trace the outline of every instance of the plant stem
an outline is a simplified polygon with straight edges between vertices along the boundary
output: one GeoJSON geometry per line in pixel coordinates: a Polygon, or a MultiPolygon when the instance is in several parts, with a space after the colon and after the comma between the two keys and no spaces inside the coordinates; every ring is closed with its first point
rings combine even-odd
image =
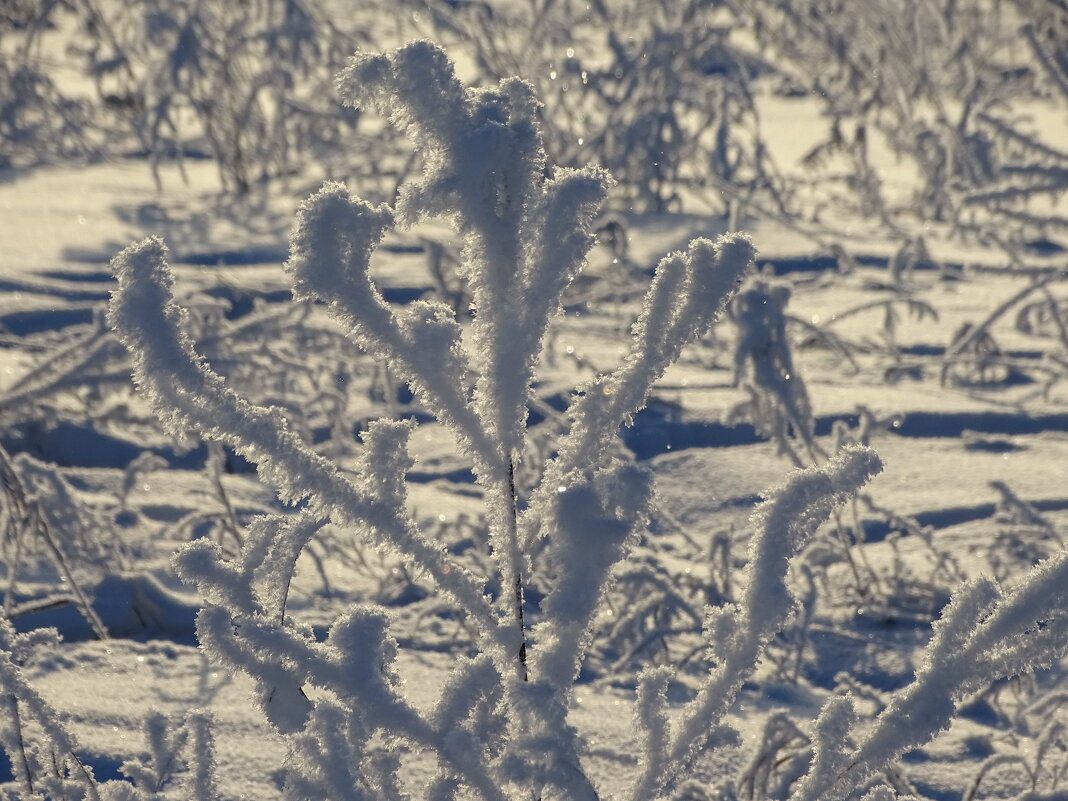
{"type": "MultiPolygon", "coordinates": [[[[8,706],[11,713],[13,732],[19,747],[19,755],[24,775],[25,784],[30,796],[34,795],[34,789],[31,769],[26,751],[22,725],[18,707],[18,698],[12,694],[7,697],[8,706]]],[[[13,760],[14,755],[10,755],[13,760]]]]}
{"type": "MultiPolygon", "coordinates": [[[[514,569],[515,614],[519,632],[520,642],[518,653],[519,671],[522,681],[527,682],[529,678],[527,663],[527,648],[523,606],[524,595],[522,579],[522,568],[519,560],[517,560],[514,569]]],[[[511,510],[513,531],[518,531],[517,521],[516,494],[514,475],[514,463],[509,461],[509,487],[511,498],[511,510]]]]}

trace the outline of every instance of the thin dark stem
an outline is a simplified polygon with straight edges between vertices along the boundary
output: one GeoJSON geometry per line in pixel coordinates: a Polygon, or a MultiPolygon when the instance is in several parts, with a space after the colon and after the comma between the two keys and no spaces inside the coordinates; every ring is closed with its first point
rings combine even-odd
{"type": "Polygon", "coordinates": [[[518,571],[515,575],[515,590],[517,618],[521,640],[518,654],[520,664],[522,679],[525,682],[529,681],[527,662],[526,636],[525,629],[523,609],[523,592],[522,579],[518,571]]]}
{"type": "MultiPolygon", "coordinates": [[[[210,476],[218,499],[224,510],[224,528],[236,542],[239,552],[243,545],[243,540],[236,514],[223,483],[226,456],[222,445],[217,442],[210,442],[209,447],[211,453],[210,476]]],[[[220,545],[222,544],[220,534],[220,545]]]]}
{"type": "Polygon", "coordinates": [[[35,503],[34,510],[35,525],[43,541],[52,555],[58,571],[65,577],[82,612],[98,639],[106,641],[110,638],[106,628],[72,574],[66,558],[54,536],[49,523],[35,503]]]}
{"type": "MultiPolygon", "coordinates": [[[[12,514],[17,510],[22,518],[23,531],[20,536],[32,528],[40,535],[41,539],[52,556],[55,568],[67,581],[83,615],[99,640],[108,640],[109,636],[105,627],[71,572],[69,564],[51,528],[48,518],[42,510],[39,502],[31,499],[17,471],[13,461],[7,452],[0,446],[0,479],[6,487],[6,495],[13,505],[12,514]]],[[[5,599],[5,609],[15,587],[12,583],[9,587],[8,599],[5,599]]]]}
{"type": "MultiPolygon", "coordinates": [[[[529,681],[529,676],[527,662],[527,646],[523,607],[524,596],[521,567],[518,563],[515,567],[514,584],[516,617],[520,636],[520,643],[518,655],[521,677],[524,682],[529,681]]],[[[514,463],[509,463],[509,486],[511,497],[511,510],[513,518],[513,531],[517,531],[517,520],[516,493],[514,475],[514,463]]]]}
{"type": "Polygon", "coordinates": [[[8,696],[8,705],[12,715],[12,725],[15,737],[19,746],[19,755],[25,779],[26,786],[31,797],[34,793],[32,773],[26,751],[21,720],[18,708],[18,700],[14,694],[8,696]]]}

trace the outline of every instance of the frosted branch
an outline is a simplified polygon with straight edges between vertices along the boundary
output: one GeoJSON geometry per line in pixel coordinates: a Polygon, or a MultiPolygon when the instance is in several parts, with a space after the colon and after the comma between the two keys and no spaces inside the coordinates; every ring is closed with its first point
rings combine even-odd
{"type": "Polygon", "coordinates": [[[1068,551],[1041,562],[1017,588],[1003,598],[995,583],[982,577],[959,588],[943,612],[913,682],[891,700],[859,745],[851,752],[847,766],[832,775],[822,771],[810,773],[792,794],[791,801],[839,801],[905,750],[922,745],[950,725],[957,700],[991,682],[1050,664],[1068,651],[1068,551]]]}
{"type": "Polygon", "coordinates": [[[1066,100],[1068,100],[1068,77],[1039,40],[1033,24],[1022,25],[1021,31],[1037,59],[1044,69],[1050,79],[1066,100]]]}
{"type": "Polygon", "coordinates": [[[716,622],[713,632],[731,634],[727,643],[711,643],[719,660],[694,700],[689,703],[672,735],[666,767],[658,773],[643,769],[630,796],[636,801],[655,797],[691,762],[732,703],[744,680],[749,676],[768,641],[783,627],[796,602],[785,581],[790,559],[800,551],[837,506],[841,505],[883,468],[880,459],[868,448],[854,448],[842,452],[822,466],[793,472],[784,485],[775,491],[753,516],[754,534],[745,573],[745,588],[738,606],[727,612],[734,620],[716,622]]]}
{"type": "Polygon", "coordinates": [[[349,329],[353,340],[369,353],[388,362],[409,383],[432,412],[453,431],[462,447],[471,453],[479,467],[495,462],[494,449],[468,401],[470,389],[466,384],[467,360],[460,345],[461,331],[450,310],[440,304],[414,303],[400,319],[383,300],[369,275],[371,253],[394,217],[388,207],[376,207],[351,197],[342,184],[328,183],[301,204],[297,216],[297,226],[290,240],[290,256],[285,267],[293,277],[295,297],[329,302],[332,314],[349,329]]]}
{"type": "MultiPolygon", "coordinates": [[[[63,762],[73,764],[72,773],[83,787],[88,801],[101,801],[97,786],[76,753],[78,743],[74,736],[64,725],[55,709],[24,679],[18,666],[12,658],[20,649],[27,639],[25,635],[17,635],[7,618],[0,617],[0,698],[6,697],[11,703],[19,705],[41,730],[63,762]]],[[[8,726],[19,723],[18,718],[0,724],[0,742],[9,755],[25,754],[25,742],[9,742],[13,733],[8,731],[8,726]]],[[[23,773],[20,777],[27,786],[31,781],[27,766],[13,758],[12,763],[16,775],[23,773]]]]}
{"type": "Polygon", "coordinates": [[[538,104],[530,84],[517,79],[505,80],[497,89],[466,90],[456,78],[452,65],[436,44],[415,41],[387,55],[358,55],[339,78],[339,92],[346,103],[372,105],[407,132],[427,165],[422,179],[404,185],[397,203],[396,216],[403,225],[431,215],[451,218],[465,239],[461,269],[473,296],[477,374],[474,409],[496,441],[498,462],[506,465],[521,448],[528,392],[550,315],[556,311],[561,294],[582,265],[592,242],[592,222],[604,199],[609,178],[599,169],[561,170],[554,179],[545,178],[546,159],[536,120],[538,104]]]}
{"type": "Polygon", "coordinates": [[[166,248],[160,240],[152,237],[125,249],[111,263],[119,282],[108,311],[109,320],[132,353],[135,379],[171,431],[182,434],[187,427],[197,430],[206,438],[225,442],[257,465],[262,476],[277,486],[283,499],[292,502],[306,497],[318,515],[332,517],[339,523],[360,524],[366,532],[406,555],[429,574],[441,588],[467,610],[483,631],[493,636],[498,625],[479,583],[459,565],[447,562],[440,550],[415,530],[404,509],[377,497],[371,490],[346,479],[335,466],[309,449],[289,428],[278,410],[255,406],[236,394],[197,356],[181,325],[184,314],[171,299],[172,276],[166,261],[166,248]]]}
{"type": "Polygon", "coordinates": [[[706,239],[694,240],[687,251],[675,253],[661,261],[634,329],[631,350],[616,370],[593,381],[569,411],[572,421],[571,428],[559,445],[560,454],[552,469],[557,474],[594,468],[599,464],[622,422],[643,407],[654,384],[679,356],[683,348],[705,333],[724,308],[753,262],[755,251],[749,239],[742,235],[730,234],[721,237],[714,243],[706,239]]]}
{"type": "Polygon", "coordinates": [[[532,662],[534,675],[554,688],[562,704],[567,701],[586,649],[591,624],[608,584],[611,568],[624,558],[624,542],[644,521],[652,491],[651,474],[637,466],[620,466],[602,471],[591,480],[559,486],[554,530],[548,534],[551,560],[556,569],[554,585],[542,604],[542,622],[532,631],[536,641],[532,662]]]}

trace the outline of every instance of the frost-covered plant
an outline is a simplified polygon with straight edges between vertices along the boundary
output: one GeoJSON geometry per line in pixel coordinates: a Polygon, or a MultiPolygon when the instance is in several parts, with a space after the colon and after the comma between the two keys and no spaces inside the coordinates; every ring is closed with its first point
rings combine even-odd
{"type": "Polygon", "coordinates": [[[1025,574],[1034,565],[1063,549],[1064,545],[1063,539],[1051,522],[1032,505],[1017,495],[1008,485],[1001,481],[992,481],[990,486],[999,496],[995,514],[1000,529],[984,552],[993,576],[1001,583],[1008,584],[1025,574]]]}
{"type": "Polygon", "coordinates": [[[139,147],[148,157],[158,183],[160,163],[191,153],[207,153],[215,160],[224,189],[243,193],[260,179],[286,175],[309,159],[330,160],[354,126],[356,115],[339,107],[329,89],[330,79],[356,44],[359,37],[339,27],[318,0],[255,0],[233,4],[219,0],[141,1],[104,5],[90,0],[73,0],[62,3],[39,3],[21,22],[6,27],[0,19],[0,38],[11,42],[0,62],[0,87],[9,89],[0,105],[0,154],[21,165],[28,150],[35,156],[114,153],[139,147]],[[64,69],[80,71],[96,88],[95,98],[56,85],[64,69]]]}
{"type": "Polygon", "coordinates": [[[120,797],[125,794],[130,801],[155,798],[166,788],[178,783],[184,784],[183,789],[196,801],[213,801],[218,798],[215,786],[215,752],[211,715],[201,710],[194,710],[181,717],[152,713],[146,718],[144,726],[148,750],[137,757],[123,762],[121,770],[133,785],[133,791],[121,784],[111,783],[103,785],[120,797]]]}
{"type": "Polygon", "coordinates": [[[1041,688],[1033,681],[1019,682],[1013,688],[1012,707],[1006,708],[1000,705],[994,708],[1002,713],[1000,730],[992,732],[987,738],[994,752],[983,761],[963,795],[963,801],[970,801],[977,797],[992,797],[980,791],[987,785],[997,783],[1003,786],[1010,782],[1025,789],[1017,798],[1055,798],[1064,796],[1063,786],[1068,780],[1068,729],[1062,719],[1068,696],[1062,689],[1041,688]]]}
{"type": "MultiPolygon", "coordinates": [[[[91,104],[82,99],[65,97],[45,68],[0,54],[0,168],[34,165],[55,158],[84,158],[98,156],[103,150],[103,141],[94,127],[94,117],[91,104]]],[[[5,23],[0,19],[0,46],[8,37],[4,33],[5,23]]]]}
{"type": "Polygon", "coordinates": [[[1041,392],[1047,396],[1058,381],[1063,380],[1065,364],[1064,354],[1068,349],[1068,324],[1064,315],[1063,304],[1053,292],[1053,283],[1064,277],[1057,268],[1028,268],[1018,263],[1008,268],[974,268],[981,272],[1007,273],[1027,280],[1026,285],[995,306],[978,323],[966,322],[955,332],[944,356],[941,376],[943,383],[950,379],[966,384],[982,384],[1008,381],[1018,377],[1022,370],[1047,373],[1041,392]],[[1046,351],[1045,365],[1022,364],[1001,350],[993,333],[995,325],[1015,309],[1015,327],[1019,332],[1032,336],[1054,336],[1058,344],[1046,351]],[[1035,293],[1042,295],[1039,301],[1029,300],[1035,293]]]}
{"type": "Polygon", "coordinates": [[[734,384],[743,387],[748,396],[747,400],[730,411],[728,419],[749,419],[760,434],[773,440],[780,455],[785,455],[799,467],[820,460],[821,450],[815,439],[815,421],[803,379],[794,365],[790,343],[787,336],[785,311],[791,292],[786,286],[772,286],[762,281],[757,281],[738,295],[731,307],[731,316],[738,329],[734,350],[734,384]]]}
{"type": "MultiPolygon", "coordinates": [[[[227,290],[228,300],[214,297],[217,287],[181,298],[189,311],[189,330],[198,348],[217,372],[244,388],[257,402],[285,409],[289,423],[308,435],[317,430],[323,448],[346,448],[359,410],[354,408],[375,367],[329,320],[315,312],[310,304],[269,303],[251,293],[227,290]]],[[[45,339],[40,357],[0,395],[0,420],[7,426],[27,429],[31,449],[35,429],[55,420],[76,417],[95,427],[114,423],[159,427],[153,415],[146,414],[142,404],[132,399],[130,357],[112,330],[107,327],[102,309],[99,318],[57,343],[45,339]]]]}
{"type": "Polygon", "coordinates": [[[803,775],[811,757],[808,737],[786,713],[778,712],[773,714],[766,720],[758,746],[738,779],[736,790],[738,797],[752,801],[756,799],[784,799],[788,797],[790,784],[803,775]]]}
{"type": "Polygon", "coordinates": [[[938,321],[938,311],[928,303],[908,294],[908,290],[896,290],[893,296],[862,303],[832,314],[823,326],[819,327],[791,317],[790,322],[800,322],[831,348],[848,359],[854,368],[860,370],[850,351],[855,349],[865,351],[885,351],[894,359],[894,365],[883,372],[888,382],[908,372],[909,366],[902,363],[902,354],[897,342],[897,330],[903,313],[919,323],[926,319],[938,321]],[[881,325],[874,336],[866,336],[858,342],[848,342],[834,333],[833,328],[853,316],[874,313],[881,313],[881,325]]]}
{"type": "Polygon", "coordinates": [[[59,158],[96,158],[106,150],[106,136],[100,129],[95,106],[91,99],[70,91],[57,64],[57,55],[50,46],[49,32],[58,17],[68,9],[65,3],[16,2],[5,3],[0,12],[0,168],[33,166],[59,158]]]}
{"type": "Polygon", "coordinates": [[[949,599],[949,590],[962,582],[967,577],[955,557],[941,548],[936,541],[934,527],[922,525],[914,518],[878,504],[868,493],[860,493],[856,499],[865,512],[886,525],[889,531],[885,539],[892,552],[892,558],[884,561],[885,570],[874,570],[875,565],[866,563],[867,573],[871,580],[873,592],[864,598],[864,613],[890,620],[903,616],[934,620],[949,599]],[[902,543],[909,543],[909,559],[902,552],[902,543]]]}
{"type": "Polygon", "coordinates": [[[721,189],[733,204],[770,194],[781,208],[781,183],[762,137],[752,83],[767,67],[735,36],[740,23],[729,5],[698,0],[586,2],[500,2],[493,0],[457,4],[449,0],[411,1],[416,19],[430,22],[436,40],[461,42],[484,79],[493,83],[513,74],[528,76],[547,105],[540,113],[547,151],[555,163],[572,166],[595,163],[609,170],[618,183],[617,196],[635,208],[654,211],[680,207],[697,196],[720,198],[721,189]]]}
{"type": "Polygon", "coordinates": [[[0,617],[9,619],[33,610],[58,603],[73,602],[98,637],[107,639],[108,633],[83,590],[84,584],[124,565],[125,555],[112,527],[100,512],[79,499],[71,486],[55,467],[40,462],[25,454],[11,456],[0,446],[0,549],[5,569],[4,601],[0,617]],[[36,559],[49,563],[66,587],[66,592],[43,597],[18,599],[17,591],[22,572],[29,573],[36,559]]]}
{"type": "MultiPolygon", "coordinates": [[[[951,231],[1005,251],[1014,269],[1025,266],[1031,258],[1027,243],[1041,238],[1063,239],[1066,222],[1049,200],[1068,192],[1068,153],[1037,119],[1029,120],[1018,103],[1023,98],[1049,103],[1061,114],[1068,91],[1063,54],[1063,32],[1068,16],[1060,3],[1043,1],[1007,3],[991,0],[946,0],[920,4],[897,0],[844,13],[841,0],[803,0],[789,4],[762,0],[745,4],[744,15],[766,54],[795,90],[805,91],[822,105],[829,123],[826,136],[806,157],[808,165],[845,188],[842,198],[853,210],[881,221],[901,241],[916,240],[915,219],[946,222],[951,231]],[[892,176],[879,169],[874,153],[883,144],[914,168],[914,190],[908,198],[894,193],[892,176]]],[[[825,192],[829,181],[821,180],[816,191],[825,192]]]]}
{"type": "Polygon", "coordinates": [[[18,634],[6,618],[0,616],[0,706],[4,713],[0,718],[0,744],[11,762],[13,774],[25,799],[47,797],[58,799],[88,798],[92,801],[100,801],[100,794],[92,774],[77,755],[78,743],[65,726],[60,715],[24,678],[21,669],[37,647],[55,647],[59,640],[54,629],[37,630],[28,634],[18,634]],[[41,734],[39,738],[31,739],[26,726],[31,721],[41,734]]]}
{"type": "Polygon", "coordinates": [[[634,676],[652,664],[669,664],[681,669],[691,663],[701,672],[699,656],[707,647],[702,636],[703,621],[702,610],[709,587],[699,576],[674,570],[664,564],[654,547],[640,541],[633,549],[626,565],[617,571],[604,613],[596,630],[588,661],[597,672],[613,677],[634,676]]]}
{"type": "Polygon", "coordinates": [[[26,679],[22,670],[39,652],[60,647],[55,629],[41,629],[19,635],[6,618],[0,616],[0,747],[9,759],[15,781],[15,797],[61,801],[150,801],[158,798],[165,785],[180,783],[194,801],[216,801],[214,782],[214,744],[209,713],[193,710],[180,720],[153,713],[145,721],[147,753],[123,763],[122,770],[131,783],[117,780],[99,782],[79,754],[82,747],[59,713],[26,679]],[[189,775],[176,782],[175,775],[187,771],[189,775]]]}
{"type": "MultiPolygon", "coordinates": [[[[532,88],[518,78],[481,90],[464,89],[440,48],[417,41],[387,55],[359,55],[338,80],[345,101],[372,103],[407,131],[424,157],[424,176],[403,188],[395,206],[373,206],[328,183],[300,209],[288,264],[298,296],[324,299],[354,339],[407,381],[471,460],[483,495],[491,547],[490,575],[477,575],[420,533],[408,510],[405,483],[411,422],[380,421],[369,426],[353,475],[313,451],[277,411],[240,397],[194,350],[181,308],[173,303],[165,246],[155,238],[129,246],[113,262],[119,281],[108,316],[133,354],[137,381],[173,432],[192,430],[245,454],[286,500],[303,504],[299,513],[259,518],[247,529],[239,556],[228,560],[216,545],[201,538],[176,557],[180,574],[197,584],[208,603],[198,617],[198,637],[211,656],[253,677],[261,710],[289,743],[285,790],[291,799],[393,799],[408,789],[396,746],[402,744],[433,756],[438,774],[419,791],[425,797],[597,799],[600,795],[582,762],[582,738],[567,718],[573,689],[607,585],[647,515],[653,486],[641,466],[606,459],[619,427],[645,403],[652,385],[685,346],[709,327],[752,262],[753,246],[739,234],[695,242],[660,262],[620,366],[589,381],[571,401],[568,426],[529,498],[518,498],[513,475],[523,455],[527,401],[548,322],[591,245],[591,224],[606,191],[607,177],[595,169],[552,169],[542,151],[532,88]],[[383,609],[356,605],[337,616],[324,642],[285,612],[296,557],[329,519],[402,556],[466,615],[475,636],[474,657],[458,658],[434,708],[419,710],[406,696],[396,668],[398,647],[383,609]],[[462,267],[475,307],[469,332],[445,305],[420,301],[399,312],[385,303],[368,275],[371,254],[390,224],[411,224],[431,215],[448,218],[463,238],[462,267]],[[540,605],[523,604],[535,544],[548,559],[540,605]]],[[[666,665],[640,674],[636,712],[640,759],[627,796],[642,801],[667,796],[702,752],[725,741],[725,717],[736,694],[796,604],[785,578],[792,559],[830,515],[881,467],[872,450],[851,447],[819,466],[792,473],[754,516],[748,559],[734,602],[707,611],[704,625],[709,661],[692,700],[670,719],[666,691],[675,671],[666,665]]],[[[1004,600],[988,581],[967,585],[941,620],[925,666],[853,749],[846,738],[859,730],[849,698],[832,698],[815,725],[814,756],[792,797],[838,800],[891,759],[948,724],[956,697],[983,679],[1028,668],[1063,652],[1068,644],[1063,612],[1068,559],[1059,557],[1004,600]]]]}

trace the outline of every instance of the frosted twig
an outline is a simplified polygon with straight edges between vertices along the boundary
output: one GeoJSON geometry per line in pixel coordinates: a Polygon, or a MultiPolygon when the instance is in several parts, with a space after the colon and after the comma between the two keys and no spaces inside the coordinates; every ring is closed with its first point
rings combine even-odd
{"type": "Polygon", "coordinates": [[[191,342],[180,326],[185,313],[172,302],[170,289],[173,279],[166,261],[166,248],[160,240],[151,238],[124,249],[112,262],[119,281],[109,309],[109,321],[130,349],[134,362],[135,379],[152,399],[169,428],[179,434],[187,427],[201,431],[208,438],[223,441],[258,465],[264,478],[276,484],[284,500],[295,501],[306,496],[325,516],[332,512],[343,520],[364,525],[378,537],[409,556],[469,612],[485,633],[494,636],[498,624],[477,581],[460,566],[448,563],[438,547],[426,541],[407,518],[405,510],[380,500],[342,475],[330,462],[314,453],[289,429],[278,411],[257,406],[238,396],[194,353],[191,342]]]}
{"type": "Polygon", "coordinates": [[[718,661],[696,696],[687,706],[672,733],[663,770],[655,774],[646,767],[635,781],[630,796],[634,801],[657,797],[696,756],[706,737],[719,723],[771,637],[782,628],[795,603],[785,581],[789,562],[833,512],[883,467],[873,450],[853,447],[833,457],[823,466],[793,472],[785,484],[752,517],[757,531],[751,543],[745,575],[745,588],[739,602],[717,609],[708,622],[709,641],[718,661]]]}
{"type": "Polygon", "coordinates": [[[792,794],[791,801],[835,801],[843,798],[869,776],[908,749],[923,744],[950,724],[957,700],[993,681],[1044,665],[1068,652],[1068,616],[1064,611],[1068,595],[1068,551],[1044,561],[1010,593],[1003,596],[992,580],[981,578],[964,584],[954,595],[937,623],[913,683],[895,695],[851,754],[845,766],[836,772],[811,772],[792,794]]]}
{"type": "Polygon", "coordinates": [[[1068,77],[1050,55],[1038,38],[1033,24],[1028,23],[1021,28],[1022,33],[1030,45],[1033,52],[1051,80],[1064,97],[1068,101],[1068,77]]]}

